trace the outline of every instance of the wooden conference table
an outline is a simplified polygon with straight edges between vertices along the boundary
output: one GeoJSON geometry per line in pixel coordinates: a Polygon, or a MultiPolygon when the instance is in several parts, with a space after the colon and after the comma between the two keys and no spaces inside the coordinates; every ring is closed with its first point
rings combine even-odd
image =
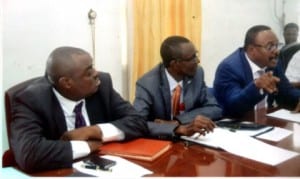
{"type": "MultiPolygon", "coordinates": [[[[147,162],[136,160],[129,160],[154,172],[151,176],[228,176],[300,176],[300,156],[295,157],[276,166],[272,166],[237,156],[221,150],[206,147],[196,144],[189,145],[187,146],[185,142],[180,141],[173,144],[172,148],[166,153],[159,158],[152,162],[147,162]]],[[[267,143],[300,153],[300,124],[280,120],[264,116],[267,111],[263,110],[258,113],[259,114],[250,113],[245,116],[244,120],[253,121],[263,124],[273,125],[293,131],[293,134],[277,143],[265,141],[267,143]]],[[[70,168],[66,169],[61,169],[31,174],[34,176],[77,176],[78,173],[75,169],[70,168]]],[[[263,152],[267,153],[269,151],[256,151],[259,152],[263,152]]]]}

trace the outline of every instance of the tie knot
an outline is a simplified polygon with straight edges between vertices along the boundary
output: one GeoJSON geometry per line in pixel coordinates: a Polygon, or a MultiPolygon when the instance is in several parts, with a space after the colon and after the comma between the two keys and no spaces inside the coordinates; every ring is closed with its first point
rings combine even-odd
{"type": "Polygon", "coordinates": [[[181,86],[179,84],[174,88],[174,92],[179,91],[180,93],[181,89],[181,86]]]}
{"type": "Polygon", "coordinates": [[[81,112],[82,104],[83,106],[83,101],[79,103],[75,106],[75,107],[73,111],[76,113],[80,113],[81,112]]]}

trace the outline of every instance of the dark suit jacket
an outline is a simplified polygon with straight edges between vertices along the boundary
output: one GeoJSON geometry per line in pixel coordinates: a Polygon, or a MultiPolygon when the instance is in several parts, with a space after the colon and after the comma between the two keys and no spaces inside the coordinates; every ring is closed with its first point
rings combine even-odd
{"type": "MultiPolygon", "coordinates": [[[[72,151],[70,142],[59,140],[63,133],[67,131],[67,128],[63,112],[57,99],[53,92],[52,87],[45,77],[41,78],[16,95],[16,99],[13,105],[13,120],[11,124],[11,140],[12,147],[17,163],[23,170],[31,172],[32,171],[68,167],[72,167],[72,151]]],[[[125,133],[125,140],[132,139],[146,134],[148,130],[145,120],[138,115],[131,104],[121,98],[121,96],[113,89],[110,75],[106,73],[100,73],[101,84],[96,93],[86,99],[86,106],[91,125],[99,123],[105,123],[110,122],[125,133]]]]}
{"type": "MultiPolygon", "coordinates": [[[[243,115],[248,111],[253,110],[255,105],[264,98],[266,94],[262,95],[260,94],[259,89],[255,86],[251,69],[249,64],[246,58],[244,49],[240,48],[234,52],[222,61],[219,65],[216,71],[214,83],[214,89],[215,95],[219,103],[223,109],[224,115],[229,116],[235,116],[239,117],[243,115]]],[[[292,87],[283,72],[280,63],[276,67],[272,69],[266,69],[272,71],[274,75],[281,79],[277,86],[278,88],[278,93],[274,95],[268,95],[268,103],[270,107],[274,99],[279,104],[284,106],[289,105],[294,106],[297,102],[300,95],[300,91],[292,87]]]]}
{"type": "MultiPolygon", "coordinates": [[[[147,118],[148,122],[148,127],[150,131],[150,135],[153,136],[162,138],[165,137],[169,137],[173,135],[173,131],[176,126],[174,125],[163,125],[152,122],[157,118],[167,120],[171,120],[171,97],[169,85],[165,71],[164,65],[160,64],[147,73],[136,82],[136,91],[134,103],[134,106],[139,113],[147,118]]],[[[199,67],[194,77],[192,78],[185,78],[183,81],[183,94],[184,98],[183,101],[185,105],[185,112],[175,117],[183,124],[191,122],[198,115],[203,115],[213,119],[217,119],[221,117],[222,112],[214,97],[207,93],[207,88],[204,81],[204,73],[201,67],[199,67]]]]}

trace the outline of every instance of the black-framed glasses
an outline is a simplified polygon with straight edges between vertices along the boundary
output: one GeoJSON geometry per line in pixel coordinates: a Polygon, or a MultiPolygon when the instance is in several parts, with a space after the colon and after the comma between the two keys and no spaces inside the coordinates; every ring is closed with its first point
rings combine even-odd
{"type": "Polygon", "coordinates": [[[252,44],[257,47],[263,48],[268,51],[270,52],[276,50],[278,50],[279,46],[279,43],[274,44],[270,43],[265,45],[256,44],[252,44]]]}

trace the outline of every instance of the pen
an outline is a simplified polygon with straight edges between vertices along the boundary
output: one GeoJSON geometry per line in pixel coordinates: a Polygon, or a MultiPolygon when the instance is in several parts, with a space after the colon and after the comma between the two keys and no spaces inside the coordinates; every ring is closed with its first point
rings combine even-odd
{"type": "Polygon", "coordinates": [[[253,136],[251,137],[256,137],[260,135],[268,132],[274,129],[274,126],[273,126],[268,129],[253,136]]]}

